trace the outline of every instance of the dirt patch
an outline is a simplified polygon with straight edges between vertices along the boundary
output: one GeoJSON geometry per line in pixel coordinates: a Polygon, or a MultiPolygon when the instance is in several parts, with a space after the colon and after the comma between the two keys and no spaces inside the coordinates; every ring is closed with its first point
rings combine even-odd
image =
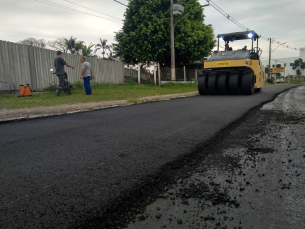
{"type": "Polygon", "coordinates": [[[50,116],[67,114],[81,112],[96,110],[102,109],[119,106],[123,106],[142,103],[147,102],[159,101],[187,97],[199,95],[197,91],[191,92],[174,94],[170,94],[153,96],[149,96],[137,99],[135,103],[130,102],[126,100],[108,101],[104,101],[83,103],[67,104],[51,106],[37,107],[24,108],[16,109],[0,109],[0,122],[12,121],[16,121],[50,116]]]}

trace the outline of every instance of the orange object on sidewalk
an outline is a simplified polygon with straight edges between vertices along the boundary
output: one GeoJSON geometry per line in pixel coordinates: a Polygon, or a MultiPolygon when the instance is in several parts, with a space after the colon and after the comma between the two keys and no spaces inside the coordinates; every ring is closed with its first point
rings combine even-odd
{"type": "Polygon", "coordinates": [[[25,91],[24,96],[31,96],[31,91],[30,86],[28,83],[26,87],[25,86],[25,91]]]}
{"type": "Polygon", "coordinates": [[[24,85],[20,85],[19,87],[20,91],[20,96],[24,96],[25,90],[25,89],[24,85]]]}
{"type": "Polygon", "coordinates": [[[19,97],[27,96],[31,96],[31,91],[30,86],[28,83],[27,86],[21,85],[19,87],[20,91],[20,95],[19,97]]]}

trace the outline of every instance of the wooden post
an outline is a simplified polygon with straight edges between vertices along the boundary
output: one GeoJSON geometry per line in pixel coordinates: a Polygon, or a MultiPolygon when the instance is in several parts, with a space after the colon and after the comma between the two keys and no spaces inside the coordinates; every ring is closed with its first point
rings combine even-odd
{"type": "Polygon", "coordinates": [[[184,78],[184,82],[186,82],[186,75],[185,66],[183,66],[184,78]]]}

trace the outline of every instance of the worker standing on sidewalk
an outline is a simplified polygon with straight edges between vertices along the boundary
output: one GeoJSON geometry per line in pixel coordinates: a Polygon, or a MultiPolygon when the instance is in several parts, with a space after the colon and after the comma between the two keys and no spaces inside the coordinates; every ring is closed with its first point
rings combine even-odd
{"type": "Polygon", "coordinates": [[[56,75],[58,76],[59,82],[59,86],[57,92],[57,96],[61,96],[61,90],[64,89],[64,90],[66,93],[66,94],[70,95],[71,93],[69,89],[65,83],[65,76],[64,66],[70,67],[74,69],[74,67],[66,63],[62,57],[62,53],[61,51],[57,51],[57,56],[54,60],[54,66],[56,70],[56,75]]]}
{"type": "Polygon", "coordinates": [[[90,79],[92,79],[93,78],[91,66],[89,62],[87,61],[86,61],[85,57],[81,57],[82,67],[82,73],[80,79],[82,79],[84,80],[84,84],[86,95],[91,95],[92,93],[91,87],[90,84],[90,79]]]}

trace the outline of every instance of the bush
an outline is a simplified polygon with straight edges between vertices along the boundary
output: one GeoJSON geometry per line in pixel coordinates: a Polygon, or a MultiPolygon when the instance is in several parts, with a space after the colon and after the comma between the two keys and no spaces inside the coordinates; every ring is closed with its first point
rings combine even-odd
{"type": "Polygon", "coordinates": [[[57,90],[58,86],[54,84],[55,85],[50,85],[50,86],[43,89],[43,92],[55,92],[57,90]]]}
{"type": "Polygon", "coordinates": [[[77,81],[73,83],[72,86],[73,89],[83,89],[84,87],[83,83],[81,81],[77,81]]]}
{"type": "Polygon", "coordinates": [[[275,83],[274,79],[267,79],[267,83],[274,84],[275,84],[275,83]]]}
{"type": "Polygon", "coordinates": [[[155,86],[154,82],[152,81],[147,81],[145,85],[148,86],[155,86]]]}
{"type": "Polygon", "coordinates": [[[160,85],[162,86],[160,87],[165,88],[193,88],[195,85],[197,88],[197,84],[195,83],[190,82],[182,83],[178,83],[168,82],[160,85]]]}

